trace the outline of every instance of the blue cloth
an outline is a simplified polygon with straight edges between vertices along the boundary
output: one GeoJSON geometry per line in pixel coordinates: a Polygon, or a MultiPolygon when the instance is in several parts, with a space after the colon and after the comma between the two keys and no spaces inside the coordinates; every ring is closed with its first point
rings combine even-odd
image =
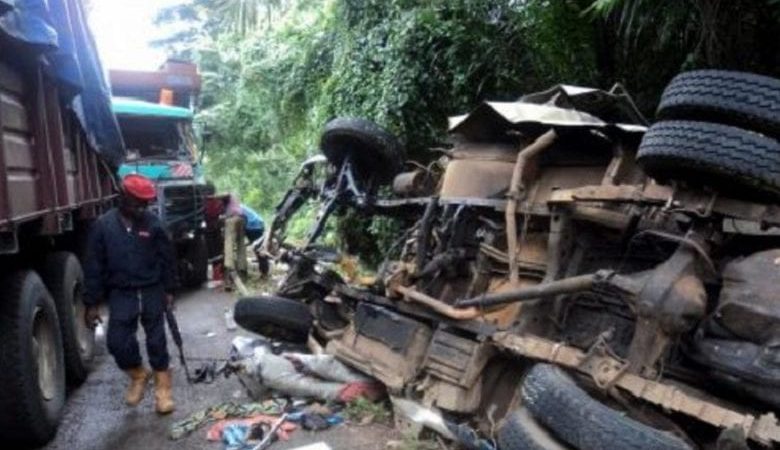
{"type": "Polygon", "coordinates": [[[148,288],[130,290],[114,289],[109,296],[109,319],[106,340],[108,349],[120,369],[125,370],[141,366],[142,362],[137,335],[139,319],[144,329],[146,340],[146,346],[150,366],[156,371],[168,370],[170,360],[166,340],[164,315],[165,309],[165,292],[159,284],[148,288]]]}
{"type": "Polygon", "coordinates": [[[47,63],[50,73],[58,83],[64,102],[73,110],[93,149],[104,157],[107,162],[115,167],[124,162],[125,150],[120,131],[110,103],[110,91],[80,0],[0,0],[0,37],[5,36],[21,44],[32,57],[42,56],[47,63]]]}
{"type": "Polygon", "coordinates": [[[264,230],[265,226],[264,222],[262,218],[257,212],[242,203],[240,206],[242,214],[245,219],[245,230],[264,230]]]}
{"type": "Polygon", "coordinates": [[[147,211],[143,219],[132,225],[129,232],[125,227],[117,207],[103,215],[94,223],[89,236],[85,269],[86,304],[93,305],[102,300],[108,299],[114,290],[142,288],[160,285],[167,292],[173,292],[176,286],[174,249],[157,216],[147,211]]]}

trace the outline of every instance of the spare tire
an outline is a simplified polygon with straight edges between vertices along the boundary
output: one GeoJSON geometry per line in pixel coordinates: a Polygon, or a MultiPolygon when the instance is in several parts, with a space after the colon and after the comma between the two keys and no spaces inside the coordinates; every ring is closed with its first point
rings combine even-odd
{"type": "Polygon", "coordinates": [[[645,134],[639,147],[637,161],[648,174],[658,179],[675,179],[708,185],[734,194],[761,192],[776,197],[780,192],[780,144],[775,140],[762,135],[731,126],[695,121],[665,121],[654,124],[645,134]]]}
{"type": "Polygon", "coordinates": [[[299,301],[275,296],[266,295],[255,297],[246,297],[239,299],[234,308],[234,319],[238,325],[247,330],[271,338],[299,343],[306,342],[313,323],[313,318],[307,305],[299,301]]]}
{"type": "Polygon", "coordinates": [[[662,95],[657,114],[662,120],[675,119],[710,121],[736,126],[764,133],[776,138],[780,136],[780,80],[755,74],[731,71],[711,70],[700,70],[678,74],[669,84],[662,95]]]}
{"type": "Polygon", "coordinates": [[[578,449],[606,449],[691,450],[691,446],[682,439],[670,433],[653,428],[628,417],[623,413],[610,408],[591,397],[558,367],[547,364],[538,364],[529,371],[523,382],[522,391],[523,404],[533,415],[539,421],[557,437],[578,449]]]}
{"type": "Polygon", "coordinates": [[[540,424],[536,421],[525,407],[521,407],[508,415],[501,426],[498,431],[498,441],[500,450],[566,450],[568,447],[558,441],[540,424]]]}
{"type": "Polygon", "coordinates": [[[348,156],[354,165],[354,171],[357,176],[364,179],[368,179],[372,177],[377,181],[384,183],[390,182],[403,168],[405,153],[401,144],[395,136],[380,126],[366,119],[342,117],[334,119],[326,124],[322,133],[320,143],[321,150],[331,164],[339,167],[348,156]]]}

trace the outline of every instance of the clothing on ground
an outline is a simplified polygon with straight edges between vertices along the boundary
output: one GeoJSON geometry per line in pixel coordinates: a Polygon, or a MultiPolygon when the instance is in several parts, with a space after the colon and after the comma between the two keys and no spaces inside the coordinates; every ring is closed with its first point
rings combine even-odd
{"type": "Polygon", "coordinates": [[[173,440],[178,440],[195,431],[208,423],[229,418],[244,418],[262,414],[277,415],[282,413],[286,404],[271,400],[261,403],[247,403],[243,404],[232,402],[227,402],[211,406],[205,409],[192,414],[188,417],[172,424],[170,430],[170,438],[173,440]]]}

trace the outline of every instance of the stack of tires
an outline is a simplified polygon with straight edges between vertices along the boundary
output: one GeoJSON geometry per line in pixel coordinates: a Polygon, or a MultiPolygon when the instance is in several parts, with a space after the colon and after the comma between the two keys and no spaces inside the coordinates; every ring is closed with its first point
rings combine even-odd
{"type": "Polygon", "coordinates": [[[713,189],[726,196],[777,199],[780,195],[780,80],[750,73],[713,70],[703,70],[683,73],[675,77],[665,89],[657,113],[659,120],[646,133],[639,148],[638,161],[648,174],[661,181],[674,180],[713,189]]]}

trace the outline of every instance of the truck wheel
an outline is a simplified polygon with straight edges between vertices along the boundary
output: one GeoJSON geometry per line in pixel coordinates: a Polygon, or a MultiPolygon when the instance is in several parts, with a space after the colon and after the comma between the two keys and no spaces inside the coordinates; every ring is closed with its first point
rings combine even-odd
{"type": "Polygon", "coordinates": [[[558,441],[541,425],[534,419],[526,408],[521,407],[508,415],[503,424],[498,431],[498,441],[500,450],[566,450],[568,447],[558,441]]]}
{"type": "Polygon", "coordinates": [[[680,179],[726,189],[729,193],[746,194],[764,193],[776,198],[780,193],[780,143],[773,139],[735,127],[711,123],[690,121],[667,121],[654,124],[644,136],[639,148],[637,160],[649,175],[659,179],[680,179]]]}
{"type": "Polygon", "coordinates": [[[187,246],[185,258],[188,264],[188,269],[186,270],[182,280],[185,287],[194,288],[200,287],[208,279],[208,249],[205,236],[199,235],[187,246]]]}
{"type": "Polygon", "coordinates": [[[64,348],[66,374],[68,383],[72,386],[78,386],[85,381],[90,370],[95,351],[95,337],[94,330],[88,328],[84,322],[85,305],[83,299],[84,276],[81,265],[74,254],[66,252],[50,253],[45,260],[40,274],[54,301],[57,311],[64,348]]]}
{"type": "Polygon", "coordinates": [[[607,448],[661,450],[692,450],[691,446],[677,436],[651,427],[632,419],[592,398],[558,367],[547,364],[538,364],[530,370],[523,383],[522,390],[523,405],[532,413],[534,417],[556,436],[576,449],[603,449],[607,448]]]}
{"type": "Polygon", "coordinates": [[[339,167],[347,156],[351,157],[355,168],[355,174],[365,179],[374,176],[379,182],[390,182],[403,168],[405,153],[402,146],[396,137],[385,129],[366,119],[342,117],[334,119],[327,123],[321,135],[320,148],[330,163],[339,167]]]}
{"type": "Polygon", "coordinates": [[[306,342],[308,335],[313,323],[313,319],[308,306],[300,301],[274,296],[261,296],[257,297],[247,297],[239,299],[234,308],[234,319],[238,325],[247,330],[267,337],[299,343],[306,342]]]}
{"type": "Polygon", "coordinates": [[[682,73],[676,76],[665,89],[660,102],[657,115],[662,120],[676,119],[709,121],[732,125],[764,133],[776,138],[780,137],[780,80],[755,74],[731,71],[711,70],[702,70],[682,73]]]}
{"type": "Polygon", "coordinates": [[[0,384],[2,391],[0,398],[0,435],[5,439],[26,445],[43,445],[54,436],[63,410],[66,386],[63,346],[55,304],[38,275],[32,271],[20,271],[4,278],[0,304],[0,340],[2,347],[0,354],[0,384]]]}

